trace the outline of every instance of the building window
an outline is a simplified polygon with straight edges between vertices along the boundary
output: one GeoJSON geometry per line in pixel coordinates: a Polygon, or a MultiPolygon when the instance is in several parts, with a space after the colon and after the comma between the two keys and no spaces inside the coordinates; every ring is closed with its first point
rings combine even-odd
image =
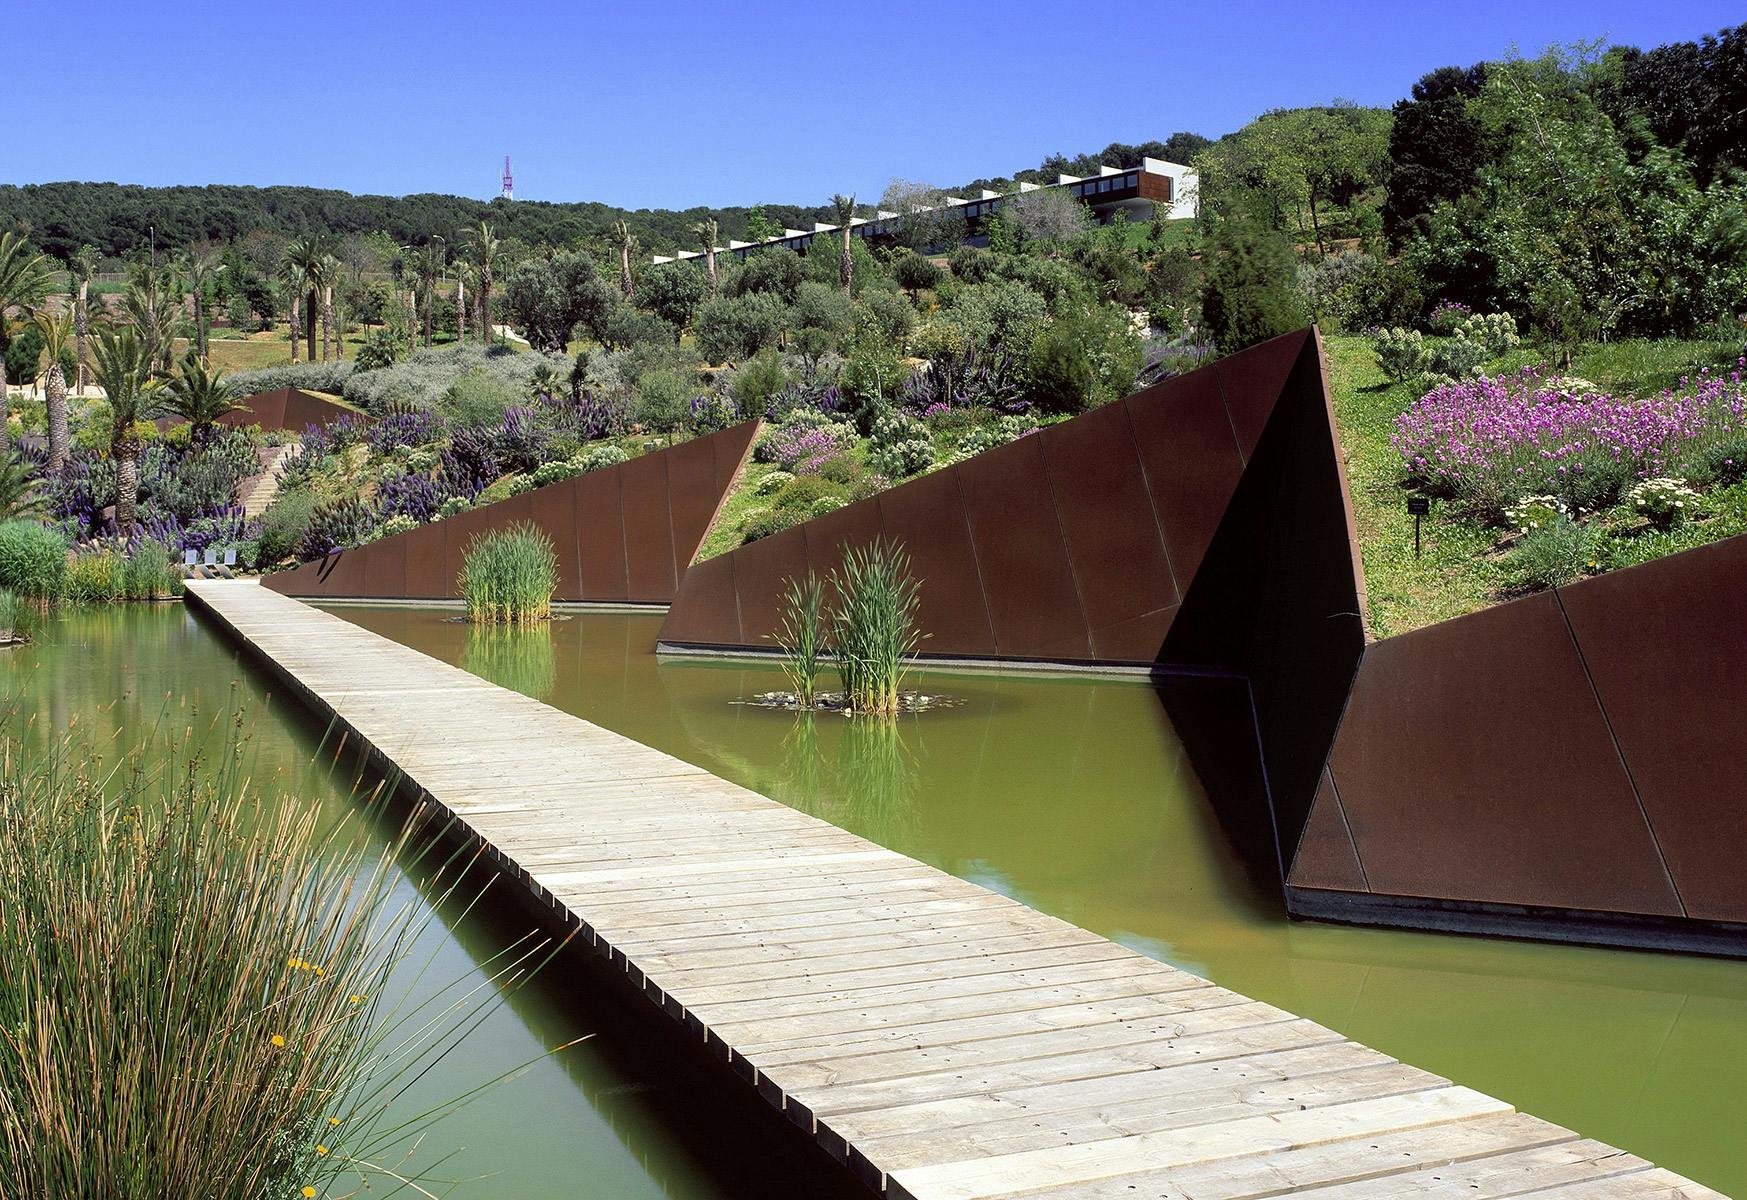
{"type": "Polygon", "coordinates": [[[1103,193],[1108,192],[1110,187],[1110,181],[1107,179],[1101,179],[1098,183],[1098,192],[1103,193]]]}

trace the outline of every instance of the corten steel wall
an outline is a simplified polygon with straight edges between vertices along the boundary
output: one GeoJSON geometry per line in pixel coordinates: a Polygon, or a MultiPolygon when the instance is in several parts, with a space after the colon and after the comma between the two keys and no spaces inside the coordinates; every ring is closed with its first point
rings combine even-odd
{"type": "Polygon", "coordinates": [[[1747,537],[1737,537],[1496,607],[1374,644],[1367,649],[1289,878],[1288,904],[1295,913],[1340,920],[1747,954],[1747,660],[1747,537]]]}
{"type": "MultiPolygon", "coordinates": [[[[1160,660],[1177,668],[1194,668],[1247,681],[1275,842],[1273,866],[1281,882],[1312,803],[1318,779],[1365,644],[1362,570],[1319,337],[1301,340],[1245,472],[1165,642],[1160,660]]],[[[1197,715],[1168,702],[1174,721],[1190,724],[1197,715]]],[[[1291,343],[1283,339],[1266,344],[1283,357],[1291,343]]]]}
{"type": "Polygon", "coordinates": [[[259,425],[263,430],[285,430],[300,432],[310,426],[321,426],[346,417],[361,420],[369,419],[351,409],[295,388],[285,388],[249,396],[238,401],[241,408],[221,418],[218,423],[235,426],[259,425]]]}
{"type": "Polygon", "coordinates": [[[786,581],[811,569],[822,575],[840,564],[843,552],[882,536],[905,546],[920,584],[918,619],[925,657],[1135,665],[1155,665],[1177,612],[1288,379],[1312,388],[1324,412],[1315,345],[1308,331],[1282,337],[1132,396],[693,566],[684,579],[658,639],[666,647],[771,651],[786,581]]]}
{"type": "Polygon", "coordinates": [[[531,521],[552,537],[558,558],[560,602],[668,604],[739,473],[759,426],[755,421],[572,478],[265,577],[263,584],[286,595],[314,598],[455,599],[465,546],[479,533],[531,521]]]}

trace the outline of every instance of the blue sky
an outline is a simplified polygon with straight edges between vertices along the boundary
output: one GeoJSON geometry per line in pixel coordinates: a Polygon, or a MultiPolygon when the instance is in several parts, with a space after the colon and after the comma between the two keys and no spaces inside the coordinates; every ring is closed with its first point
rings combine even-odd
{"type": "Polygon", "coordinates": [[[821,201],[839,189],[875,198],[893,176],[944,184],[1013,172],[1056,150],[1072,154],[1188,129],[1217,137],[1269,108],[1347,99],[1386,106],[1429,69],[1584,39],[1645,46],[1692,37],[1747,19],[1738,2],[1708,3],[1372,2],[1100,3],[1006,0],[991,3],[741,4],[680,0],[614,4],[559,0],[302,3],[89,3],[84,0],[11,0],[4,28],[12,67],[0,183],[87,179],[140,183],[292,183],[377,193],[496,194],[503,155],[512,155],[519,197],[649,207],[821,201]]]}

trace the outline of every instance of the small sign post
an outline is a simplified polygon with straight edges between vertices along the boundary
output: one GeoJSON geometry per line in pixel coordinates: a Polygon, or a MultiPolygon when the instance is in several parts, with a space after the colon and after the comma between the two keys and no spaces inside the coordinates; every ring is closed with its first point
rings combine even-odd
{"type": "Polygon", "coordinates": [[[1415,552],[1416,559],[1421,556],[1421,523],[1423,516],[1429,514],[1430,506],[1430,498],[1423,496],[1412,496],[1407,499],[1407,511],[1414,516],[1414,530],[1415,552]]]}

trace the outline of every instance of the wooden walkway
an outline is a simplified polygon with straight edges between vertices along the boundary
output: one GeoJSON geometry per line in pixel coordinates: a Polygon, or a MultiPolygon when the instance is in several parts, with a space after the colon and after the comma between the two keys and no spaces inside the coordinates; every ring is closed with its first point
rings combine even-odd
{"type": "Polygon", "coordinates": [[[1712,1197],[1718,1193],[1358,1044],[1312,1022],[1239,995],[857,837],[644,746],[248,582],[192,581],[188,591],[323,716],[335,716],[480,837],[509,868],[671,1016],[702,1052],[725,1060],[763,1096],[876,1190],[915,1200],[1264,1197],[1290,1194],[1323,1200],[1395,1197],[1712,1197]]]}

